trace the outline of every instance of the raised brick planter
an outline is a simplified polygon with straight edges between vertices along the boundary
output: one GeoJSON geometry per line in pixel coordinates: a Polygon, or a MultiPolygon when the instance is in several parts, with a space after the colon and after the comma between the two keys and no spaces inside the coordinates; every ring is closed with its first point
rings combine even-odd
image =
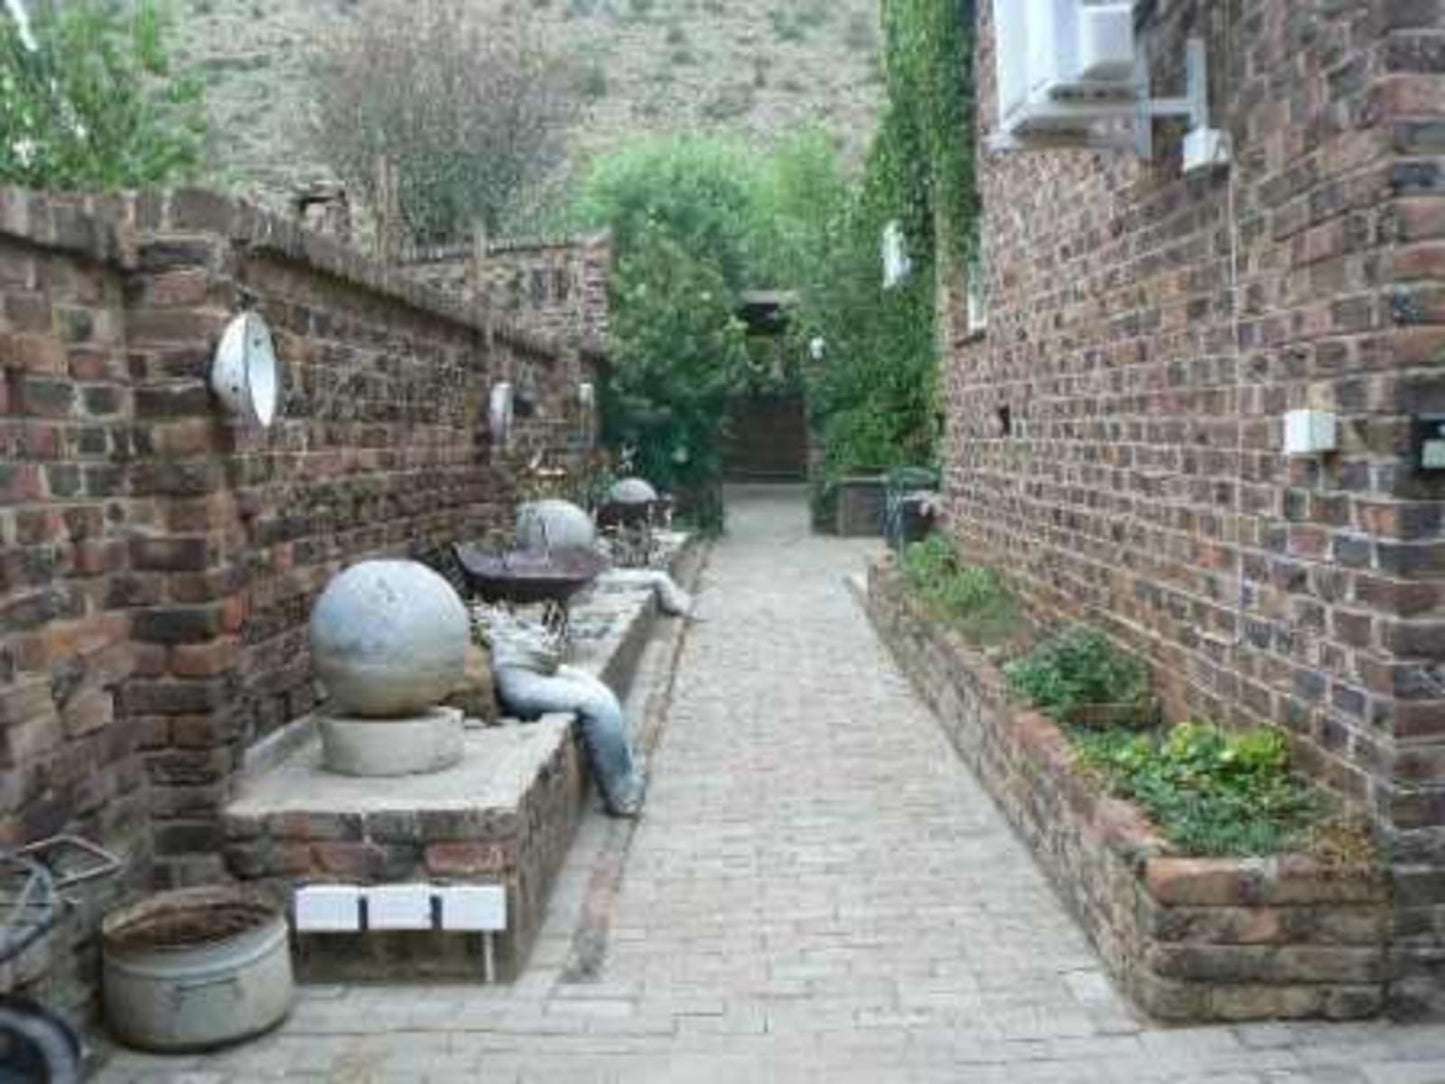
{"type": "Polygon", "coordinates": [[[1248,1020],[1281,1017],[1359,1018],[1376,1014],[1384,1004],[1392,910],[1388,879],[1373,867],[1328,867],[1300,854],[1254,859],[1179,858],[1134,805],[1105,795],[1074,767],[1066,736],[1048,717],[1008,705],[1001,673],[990,661],[925,615],[905,592],[891,563],[870,569],[865,600],[871,620],[903,670],[936,713],[953,743],[1035,855],[1054,887],[1083,926],[1125,992],[1154,1017],[1172,1021],[1248,1020]]]}

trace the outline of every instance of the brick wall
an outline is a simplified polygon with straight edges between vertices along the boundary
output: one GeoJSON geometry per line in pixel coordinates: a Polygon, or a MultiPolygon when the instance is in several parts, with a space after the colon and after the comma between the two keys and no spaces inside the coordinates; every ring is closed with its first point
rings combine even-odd
{"type": "MultiPolygon", "coordinates": [[[[156,515],[147,501],[132,499],[125,484],[125,464],[133,453],[130,385],[119,310],[123,293],[118,236],[83,213],[0,191],[0,847],[11,847],[67,831],[100,841],[143,869],[146,861],[145,796],[135,727],[119,709],[120,694],[133,668],[130,634],[131,535],[156,515]]],[[[67,921],[55,936],[0,973],[0,988],[20,986],[67,1007],[84,1001],[83,976],[93,971],[96,956],[91,927],[84,921],[67,921]]]]}
{"type": "Polygon", "coordinates": [[[68,829],[125,848],[135,877],[166,885],[220,877],[218,812],[248,747],[315,706],[305,626],[313,600],[335,570],[364,556],[412,553],[501,524],[512,506],[516,461],[557,440],[585,441],[587,433],[559,405],[575,398],[575,370],[555,344],[488,315],[468,298],[440,295],[290,222],[203,191],[150,194],[96,204],[0,190],[0,542],[0,845],[18,844],[68,829]],[[264,432],[233,420],[212,397],[207,381],[211,357],[225,324],[246,305],[260,312],[272,329],[282,372],[282,403],[276,425],[264,432]],[[555,411],[521,424],[513,446],[499,449],[486,425],[486,396],[502,378],[531,386],[555,411]]]}
{"type": "MultiPolygon", "coordinates": [[[[1436,675],[1445,655],[1445,544],[1440,533],[1444,481],[1411,468],[1408,414],[1445,407],[1445,190],[1440,133],[1445,111],[1445,4],[1173,0],[1141,7],[1159,93],[1178,91],[1185,36],[1202,33],[1209,43],[1213,109],[1234,140],[1234,165],[1216,176],[1181,177],[1177,126],[1158,124],[1154,161],[1076,151],[979,156],[989,329],[977,340],[963,334],[963,312],[952,310],[946,485],[950,528],[973,557],[1002,566],[1040,615],[1088,617],[1153,660],[1173,714],[1285,727],[1304,768],[1371,811],[1393,852],[1397,895],[1396,1005],[1424,1009],[1439,991],[1434,973],[1445,955],[1434,925],[1445,894],[1445,700],[1436,675]],[[1341,452],[1318,464],[1282,456],[1282,413],[1306,405],[1334,410],[1341,419],[1341,452]]],[[[990,5],[980,3],[979,74],[982,128],[995,123],[990,5]]]]}
{"type": "Polygon", "coordinates": [[[596,387],[605,376],[609,307],[607,288],[612,259],[610,235],[602,234],[590,237],[534,241],[502,240],[488,242],[483,252],[474,245],[415,250],[403,257],[397,269],[410,279],[455,298],[471,298],[480,293],[492,311],[549,348],[559,362],[547,378],[539,380],[537,372],[525,369],[518,373],[517,389],[536,409],[521,425],[533,445],[552,448],[574,462],[590,449],[598,426],[594,412],[579,402],[575,388],[584,381],[596,387]]]}

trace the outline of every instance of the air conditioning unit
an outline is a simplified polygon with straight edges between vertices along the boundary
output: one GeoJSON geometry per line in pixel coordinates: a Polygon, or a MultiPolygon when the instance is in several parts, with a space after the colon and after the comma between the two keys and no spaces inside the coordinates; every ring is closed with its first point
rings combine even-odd
{"type": "Polygon", "coordinates": [[[1145,53],[1148,43],[1136,33],[1134,3],[1117,0],[994,0],[993,9],[999,124],[991,144],[999,150],[1042,149],[1063,146],[1130,149],[1149,156],[1152,118],[1164,116],[1189,116],[1193,130],[1185,144],[1186,170],[1228,161],[1224,135],[1208,127],[1207,77],[1203,40],[1190,40],[1186,65],[1188,86],[1183,98],[1152,98],[1145,53]]]}
{"type": "Polygon", "coordinates": [[[1110,117],[1131,117],[1137,87],[1132,3],[1093,4],[1075,0],[998,0],[994,3],[1000,130],[1016,137],[1039,131],[1073,131],[1110,117]]]}

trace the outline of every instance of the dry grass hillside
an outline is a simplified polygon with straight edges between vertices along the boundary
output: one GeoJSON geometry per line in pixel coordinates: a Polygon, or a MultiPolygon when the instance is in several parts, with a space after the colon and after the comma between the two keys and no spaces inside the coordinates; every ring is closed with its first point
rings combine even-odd
{"type": "MultiPolygon", "coordinates": [[[[569,143],[574,164],[647,131],[731,131],[764,143],[803,124],[823,125],[856,161],[871,134],[881,93],[877,51],[878,0],[470,0],[482,18],[509,3],[525,3],[548,42],[577,67],[582,109],[569,143]]],[[[174,0],[177,57],[197,67],[207,82],[218,172],[230,185],[275,199],[327,173],[306,137],[311,57],[328,36],[367,16],[368,0],[174,0]]]]}

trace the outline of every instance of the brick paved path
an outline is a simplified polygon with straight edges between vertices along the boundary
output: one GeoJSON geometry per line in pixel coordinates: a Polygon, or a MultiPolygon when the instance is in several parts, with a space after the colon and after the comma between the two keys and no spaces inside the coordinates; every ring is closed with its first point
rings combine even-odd
{"type": "Polygon", "coordinates": [[[1398,1084],[1445,1081],[1445,1028],[1307,1025],[1163,1030],[1134,1019],[1036,868],[885,656],[843,583],[873,546],[809,536],[798,490],[751,490],[735,494],[729,536],[714,552],[701,595],[705,621],[690,630],[654,770],[648,814],[631,838],[616,898],[596,889],[629,834],[598,817],[587,821],[554,902],[541,946],[524,980],[509,988],[311,987],[281,1033],[228,1054],[174,1061],[120,1054],[103,1079],[215,1084],[266,1079],[356,1081],[1010,1081],[1192,1080],[1398,1084]],[[577,924],[608,937],[594,975],[596,942],[573,937],[577,924]]]}

